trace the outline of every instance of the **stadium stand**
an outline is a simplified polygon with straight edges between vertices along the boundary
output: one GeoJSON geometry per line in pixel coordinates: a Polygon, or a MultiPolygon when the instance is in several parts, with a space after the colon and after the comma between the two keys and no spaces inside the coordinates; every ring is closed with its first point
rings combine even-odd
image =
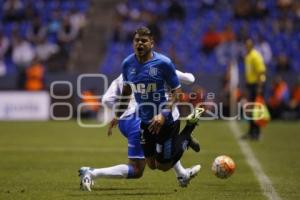
{"type": "Polygon", "coordinates": [[[35,57],[44,63],[48,71],[62,71],[66,70],[68,60],[74,43],[80,36],[80,32],[84,25],[85,15],[89,6],[89,0],[38,0],[34,1],[28,0],[0,0],[0,18],[1,22],[0,27],[0,49],[1,53],[0,62],[0,76],[9,75],[13,75],[21,71],[25,68],[29,66],[35,57]],[[59,65],[61,67],[55,67],[59,65]]]}
{"type": "Polygon", "coordinates": [[[299,27],[296,22],[299,24],[300,18],[297,13],[298,3],[291,5],[272,0],[244,1],[231,1],[227,0],[215,1],[201,1],[193,0],[171,1],[138,1],[130,0],[125,3],[118,4],[116,8],[116,18],[114,26],[114,33],[111,39],[107,44],[108,48],[105,58],[100,66],[100,72],[107,74],[115,73],[119,73],[120,64],[123,58],[132,51],[130,41],[130,37],[134,29],[142,24],[147,25],[155,23],[158,28],[155,28],[155,32],[160,34],[157,49],[171,56],[172,49],[176,51],[173,54],[179,62],[179,65],[184,66],[184,70],[190,71],[195,73],[216,74],[224,74],[228,63],[231,59],[235,59],[239,61],[240,71],[243,71],[241,55],[241,42],[246,36],[250,36],[255,39],[257,46],[263,47],[262,52],[267,48],[271,49],[267,55],[269,73],[276,73],[277,69],[277,59],[271,59],[281,55],[285,55],[290,62],[290,71],[299,73],[300,69],[300,57],[296,55],[300,48],[300,42],[299,27]],[[206,43],[213,43],[212,51],[205,50],[206,43]],[[231,38],[229,40],[225,37],[232,28],[231,38]]]}

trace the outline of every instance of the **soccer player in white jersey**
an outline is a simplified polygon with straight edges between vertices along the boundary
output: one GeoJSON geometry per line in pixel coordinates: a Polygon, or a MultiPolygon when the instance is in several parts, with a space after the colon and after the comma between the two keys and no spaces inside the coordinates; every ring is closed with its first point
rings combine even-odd
{"type": "MultiPolygon", "coordinates": [[[[93,183],[93,180],[100,178],[127,178],[129,179],[142,177],[146,163],[145,162],[144,154],[140,142],[140,119],[135,117],[137,104],[132,96],[128,108],[122,116],[118,124],[120,131],[128,139],[128,164],[122,164],[104,168],[98,168],[82,167],[79,171],[81,178],[81,189],[91,191],[91,187],[93,183]]],[[[117,97],[121,94],[121,90],[123,85],[123,79],[121,74],[119,77],[112,82],[102,99],[102,104],[104,104],[108,113],[102,113],[103,115],[107,114],[111,111],[112,112],[113,107],[118,101],[117,97]]],[[[191,179],[200,171],[200,165],[196,165],[190,168],[185,169],[181,164],[179,160],[173,167],[177,177],[178,182],[181,187],[186,187],[191,179]]],[[[181,83],[189,85],[193,83],[195,79],[193,75],[189,73],[184,73],[177,70],[175,71],[181,83]]],[[[200,149],[198,142],[194,138],[190,146],[194,151],[198,152],[200,149]]],[[[112,135],[112,129],[116,123],[112,122],[108,131],[108,135],[112,135]]],[[[179,114],[177,109],[174,110],[174,116],[179,114]]],[[[109,119],[105,119],[105,121],[110,121],[109,119]]]]}

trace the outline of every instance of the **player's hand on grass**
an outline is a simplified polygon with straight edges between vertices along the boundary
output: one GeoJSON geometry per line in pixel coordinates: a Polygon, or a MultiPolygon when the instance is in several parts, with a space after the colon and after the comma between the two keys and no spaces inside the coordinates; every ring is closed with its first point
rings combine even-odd
{"type": "Polygon", "coordinates": [[[110,122],[107,134],[109,136],[113,135],[112,134],[112,130],[115,126],[116,128],[117,123],[118,125],[118,120],[116,119],[114,119],[110,122]]]}
{"type": "Polygon", "coordinates": [[[153,134],[157,134],[159,133],[161,128],[164,125],[165,121],[165,117],[161,114],[157,114],[159,115],[154,116],[152,120],[150,126],[149,124],[148,130],[153,134]]]}

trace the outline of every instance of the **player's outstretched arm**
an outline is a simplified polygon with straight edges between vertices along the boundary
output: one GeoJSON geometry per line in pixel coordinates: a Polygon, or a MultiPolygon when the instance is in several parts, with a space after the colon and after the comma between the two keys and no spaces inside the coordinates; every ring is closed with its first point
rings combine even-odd
{"type": "Polygon", "coordinates": [[[177,75],[180,82],[184,84],[189,85],[195,82],[195,78],[193,74],[179,71],[180,70],[176,70],[176,75],[177,75]]]}

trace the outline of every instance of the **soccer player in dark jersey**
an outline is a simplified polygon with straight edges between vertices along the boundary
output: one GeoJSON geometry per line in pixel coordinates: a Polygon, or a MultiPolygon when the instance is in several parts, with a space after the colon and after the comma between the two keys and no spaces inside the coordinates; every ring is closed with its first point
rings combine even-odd
{"type": "Polygon", "coordinates": [[[141,120],[141,135],[140,142],[142,145],[147,165],[152,169],[157,169],[165,171],[169,170],[181,157],[184,152],[192,141],[191,137],[191,133],[199,120],[202,111],[198,108],[195,109],[194,114],[190,121],[195,123],[190,123],[190,126],[186,126],[179,135],[180,125],[179,116],[172,115],[172,111],[178,94],[181,93],[180,84],[175,71],[175,67],[169,58],[159,53],[153,51],[154,44],[153,37],[150,30],[144,26],[135,31],[133,42],[134,53],[130,55],[124,60],[122,64],[124,84],[121,97],[120,104],[116,113],[118,117],[122,115],[122,111],[126,110],[130,96],[133,92],[135,99],[138,104],[138,116],[141,120]],[[167,91],[171,91],[168,96],[167,91]]]}

